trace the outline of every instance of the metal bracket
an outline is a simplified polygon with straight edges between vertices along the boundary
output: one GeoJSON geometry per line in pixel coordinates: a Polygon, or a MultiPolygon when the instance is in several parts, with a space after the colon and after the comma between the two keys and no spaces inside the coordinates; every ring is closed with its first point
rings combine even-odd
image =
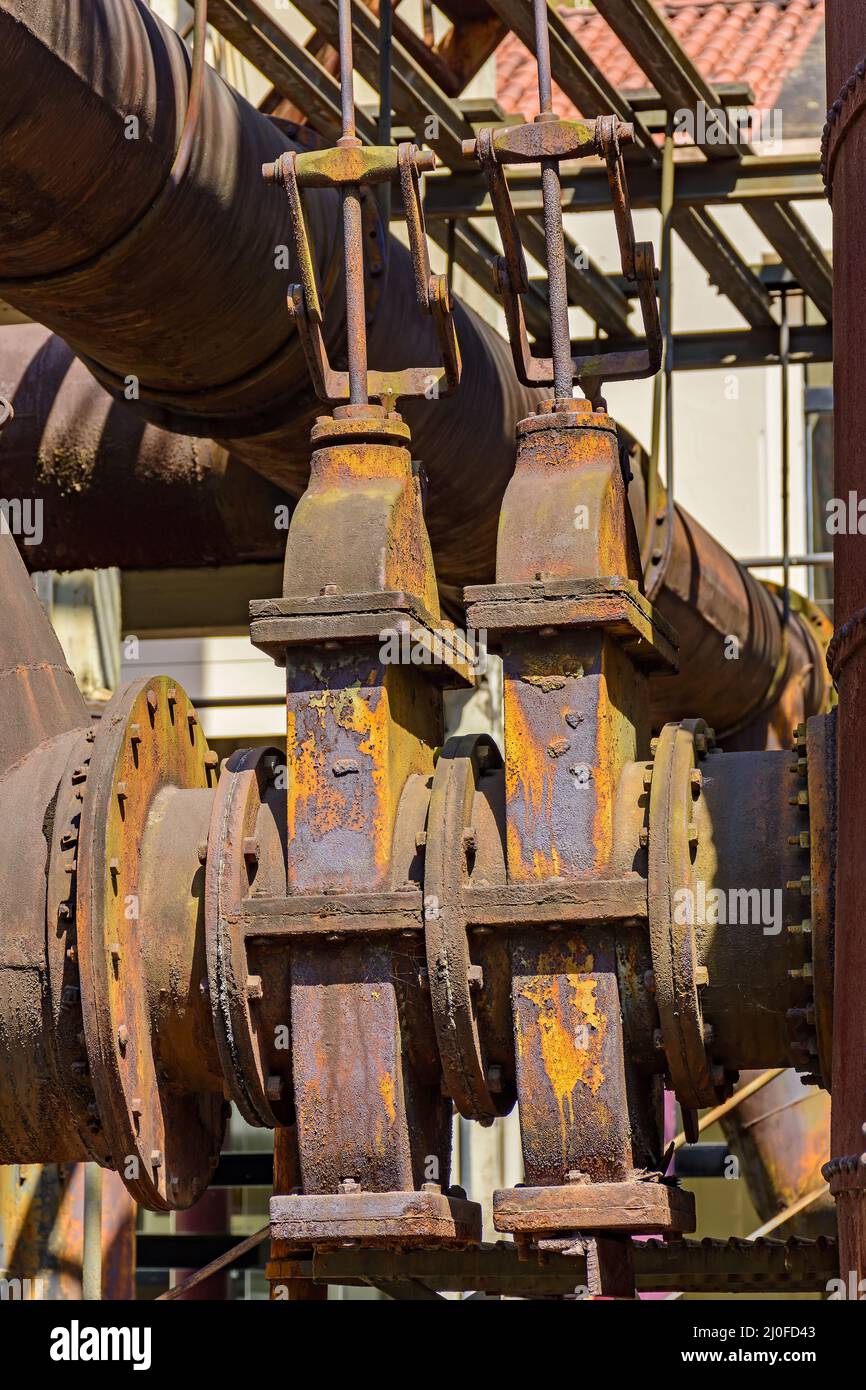
{"type": "MultiPolygon", "coordinates": [[[[460,383],[461,363],[453,317],[453,304],[446,276],[431,274],[420,188],[420,173],[435,167],[435,156],[405,141],[396,147],[346,146],[337,150],[284,153],[275,164],[264,166],[264,178],[281,184],[286,192],[302,283],[289,287],[288,308],[297,323],[304,352],[317,396],[331,404],[348,403],[351,397],[349,373],[332,369],[323,338],[323,307],[303,209],[303,188],[331,188],[345,192],[399,178],[412,260],[418,308],[432,318],[443,366],[389,371],[370,370],[366,374],[367,396],[391,409],[402,396],[434,399],[452,394],[460,383]]],[[[346,296],[363,295],[360,264],[352,267],[358,274],[346,276],[346,296]]]]}
{"type": "MultiPolygon", "coordinates": [[[[465,153],[475,155],[484,170],[505,254],[496,261],[496,289],[502,298],[517,376],[524,386],[555,386],[554,357],[534,357],[530,348],[521,296],[528,291],[529,285],[520,234],[505,175],[506,165],[536,162],[558,168],[560,161],[596,154],[605,160],[624,276],[637,285],[646,342],[634,348],[569,358],[572,381],[593,383],[593,388],[585,388],[590,398],[596,396],[603,380],[639,379],[655,375],[661,364],[662,340],[655,284],[658,275],[651,242],[636,243],[621,147],[633,139],[633,127],[607,115],[592,122],[539,119],[534,123],[503,130],[482,129],[476,141],[466,142],[465,153]]],[[[552,239],[548,230],[548,252],[552,239]]]]}

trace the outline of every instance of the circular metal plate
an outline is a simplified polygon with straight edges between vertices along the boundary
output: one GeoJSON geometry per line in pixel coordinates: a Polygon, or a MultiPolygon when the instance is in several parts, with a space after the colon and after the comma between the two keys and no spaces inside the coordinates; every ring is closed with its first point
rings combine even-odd
{"type": "Polygon", "coordinates": [[[487,1124],[512,1107],[513,1095],[491,1091],[480,1039],[472,979],[467,927],[462,901],[462,888],[469,879],[468,861],[472,856],[472,825],[477,783],[481,770],[502,767],[500,751],[488,735],[467,735],[447,740],[435,768],[428,818],[424,876],[425,939],[431,999],[440,1054],[447,1090],[460,1114],[487,1124]]]}
{"type": "Polygon", "coordinates": [[[727,1091],[724,1083],[719,1084],[705,1041],[694,924],[685,905],[695,902],[693,852],[695,843],[694,800],[700,781],[692,779],[713,737],[703,719],[667,724],[658,739],[653,767],[650,798],[648,860],[649,925],[656,999],[670,1081],[682,1108],[687,1137],[697,1139],[696,1109],[715,1105],[727,1091]]]}
{"type": "Polygon", "coordinates": [[[139,894],[139,876],[148,824],[158,794],[165,788],[208,788],[216,767],[185,691],[167,676],[133,682],[118,692],[107,707],[92,747],[79,834],[77,888],[77,924],[83,1019],[92,1082],[112,1164],[136,1200],[150,1209],[168,1210],[190,1206],[203,1194],[218,1159],[224,1126],[224,1103],[220,1094],[192,1092],[160,1065],[148,991],[148,954],[159,949],[160,921],[148,919],[147,903],[139,894]]]}
{"type": "MultiPolygon", "coordinates": [[[[220,1058],[230,1095],[248,1124],[273,1128],[287,1119],[276,1114],[268,1094],[268,1066],[259,1019],[262,984],[261,978],[250,973],[246,942],[240,918],[244,899],[250,896],[252,866],[245,854],[245,844],[255,840],[265,824],[276,834],[278,829],[271,816],[260,817],[273,778],[274,765],[284,759],[276,748],[261,747],[236,752],[227,760],[216,794],[210,828],[205,892],[208,975],[213,1022],[220,1058]]],[[[285,866],[282,853],[263,856],[268,864],[285,866]]],[[[280,891],[285,894],[284,876],[280,891]]]]}

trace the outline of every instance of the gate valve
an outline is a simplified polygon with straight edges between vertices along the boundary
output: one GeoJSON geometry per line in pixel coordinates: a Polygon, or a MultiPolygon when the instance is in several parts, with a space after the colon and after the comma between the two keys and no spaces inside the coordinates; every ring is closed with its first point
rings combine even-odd
{"type": "Polygon", "coordinates": [[[394,146],[364,146],[355,131],[350,0],[341,0],[339,7],[340,59],[343,133],[335,148],[305,152],[286,152],[274,163],[263,165],[264,180],[281,184],[286,191],[301,283],[290,286],[288,301],[290,314],[296,319],[307,364],[319,399],[335,405],[366,406],[372,398],[390,410],[402,396],[434,399],[452,394],[460,383],[461,364],[453,317],[453,306],[447,276],[431,274],[420,188],[420,174],[436,167],[436,155],[407,142],[394,146]],[[361,188],[395,180],[399,180],[410,248],[418,308],[432,317],[443,364],[435,368],[410,368],[392,371],[368,370],[363,267],[361,188]],[[302,191],[311,188],[338,190],[341,196],[344,238],[348,372],[334,371],[329,362],[323,336],[323,305],[304,214],[302,191]]]}
{"type": "Polygon", "coordinates": [[[633,140],[633,127],[610,115],[588,120],[559,120],[553,112],[547,0],[533,0],[534,6],[540,111],[533,122],[502,129],[485,129],[463,145],[464,155],[476,158],[485,173],[505,255],[496,261],[496,289],[502,298],[517,377],[525,386],[553,386],[556,400],[571,399],[575,381],[590,400],[598,400],[603,380],[638,379],[655,375],[661,363],[662,343],[655,284],[658,275],[651,243],[635,241],[622,149],[633,140]],[[576,357],[571,356],[561,195],[560,162],[594,155],[600,156],[606,165],[624,277],[637,287],[646,342],[632,348],[576,357]],[[531,355],[521,297],[530,285],[517,221],[510,197],[505,170],[508,165],[540,163],[549,291],[551,358],[531,355]]]}

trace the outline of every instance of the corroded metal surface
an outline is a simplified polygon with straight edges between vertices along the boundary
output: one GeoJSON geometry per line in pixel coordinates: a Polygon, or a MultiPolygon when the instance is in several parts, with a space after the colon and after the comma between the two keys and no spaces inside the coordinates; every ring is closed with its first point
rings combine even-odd
{"type": "Polygon", "coordinates": [[[65,343],[39,324],[0,328],[0,393],[15,401],[16,417],[0,437],[0,495],[41,506],[39,531],[18,542],[29,570],[120,566],[131,568],[237,563],[279,558],[283,534],[274,527],[275,508],[292,500],[284,492],[243,465],[216,443],[175,434],[143,421],[129,401],[112,399],[65,343]]]}
{"type": "Polygon", "coordinates": [[[0,591],[8,600],[4,605],[4,618],[0,632],[0,707],[4,711],[0,726],[0,772],[5,772],[40,743],[66,731],[84,726],[90,720],[64,654],[28,578],[9,527],[4,523],[0,528],[0,591]]]}
{"type": "Polygon", "coordinates": [[[184,691],[167,677],[138,681],[118,692],[106,712],[86,769],[86,789],[78,837],[76,924],[83,1016],[89,1069],[109,1155],[136,1199],[153,1208],[189,1207],[204,1190],[218,1158],[224,1121],[220,1074],[204,1060],[210,1021],[200,987],[204,971],[202,932],[199,923],[201,891],[186,876],[204,877],[192,854],[209,819],[214,762],[184,691]],[[173,887],[162,896],[151,888],[174,878],[173,887]]]}
{"type": "MultiPolygon", "coordinates": [[[[834,596],[837,631],[830,663],[839,694],[838,735],[839,798],[836,873],[836,963],[834,1015],[831,1152],[834,1160],[855,1159],[854,1165],[833,1172],[831,1185],[837,1196],[841,1269],[866,1276],[866,1166],[856,1160],[864,1147],[866,1116],[866,1025],[863,1006],[863,982],[866,977],[866,936],[862,929],[863,902],[866,895],[866,863],[862,850],[862,828],[866,819],[866,766],[862,728],[864,691],[866,687],[866,649],[863,644],[864,582],[863,536],[855,532],[834,538],[834,596]]],[[[866,125],[863,120],[862,81],[857,70],[866,53],[866,16],[861,8],[833,0],[827,5],[827,98],[838,107],[828,149],[832,173],[834,301],[834,491],[840,498],[861,493],[866,459],[862,365],[866,351],[866,319],[862,313],[864,240],[862,211],[866,197],[866,125]],[[848,100],[838,99],[844,85],[848,100]]]]}

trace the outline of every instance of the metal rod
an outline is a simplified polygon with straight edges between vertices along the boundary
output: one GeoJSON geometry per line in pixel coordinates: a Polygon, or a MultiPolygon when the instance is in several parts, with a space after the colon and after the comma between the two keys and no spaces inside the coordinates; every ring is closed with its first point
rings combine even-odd
{"type": "Polygon", "coordinates": [[[207,0],[194,0],[193,37],[193,49],[188,103],[180,138],[170,173],[170,182],[175,186],[181,182],[188,168],[197,131],[202,103],[206,69],[207,16],[208,10],[207,0]]]}
{"type": "MultiPolygon", "coordinates": [[[[379,107],[377,139],[380,145],[389,146],[392,140],[392,74],[391,70],[393,21],[392,0],[379,0],[379,107]]],[[[391,201],[391,183],[386,179],[379,187],[379,207],[386,229],[390,219],[391,201]]]]}
{"type": "Polygon", "coordinates": [[[667,534],[672,537],[673,491],[671,484],[673,471],[672,414],[671,394],[673,362],[672,341],[672,240],[675,179],[673,121],[669,115],[663,152],[660,196],[661,236],[660,324],[662,331],[662,369],[653,380],[650,459],[647,486],[647,503],[641,559],[644,576],[648,573],[655,549],[655,529],[661,517],[657,516],[663,404],[666,441],[666,474],[668,523],[667,534]]]}
{"type": "MultiPolygon", "coordinates": [[[[360,185],[348,184],[341,190],[346,294],[347,351],[350,405],[367,404],[367,367],[366,314],[363,273],[363,235],[360,185]]],[[[351,0],[338,0],[339,47],[342,126],[341,146],[357,146],[353,84],[352,14],[351,0]]],[[[385,8],[391,9],[389,0],[385,8]]]]}
{"type": "Polygon", "coordinates": [[[539,106],[540,114],[552,112],[552,88],[550,47],[547,8],[547,0],[533,0],[536,52],[538,75],[539,106]]]}
{"type": "MultiPolygon", "coordinates": [[[[740,1104],[760,1090],[783,1073],[785,1068],[774,1068],[765,1071],[735,1092],[726,1101],[704,1113],[700,1118],[698,1124],[698,1133],[702,1132],[735,1109],[740,1104]]],[[[674,1137],[673,1144],[675,1151],[686,1145],[686,1134],[682,1131],[674,1137]]]]}
{"type": "MultiPolygon", "coordinates": [[[[795,568],[800,566],[813,568],[832,567],[834,562],[833,552],[810,552],[800,555],[789,555],[788,560],[790,568],[795,568]]],[[[739,564],[748,569],[769,568],[775,568],[783,566],[785,562],[784,556],[768,557],[748,557],[737,560],[739,564]]]]}
{"type": "Polygon", "coordinates": [[[265,1241],[270,1236],[270,1226],[267,1225],[222,1254],[168,1291],[158,1296],[157,1301],[169,1301],[177,1299],[204,1280],[219,1272],[265,1241]]]}
{"type": "Polygon", "coordinates": [[[339,48],[341,96],[342,130],[342,138],[354,138],[356,134],[353,83],[353,58],[351,0],[338,0],[339,48]]]}
{"type": "Polygon", "coordinates": [[[542,179],[544,219],[547,259],[551,346],[554,373],[554,396],[556,400],[571,399],[573,386],[563,225],[558,164],[553,160],[543,160],[542,165],[542,179]]]}
{"type": "Polygon", "coordinates": [[[85,1164],[84,1183],[83,1251],[82,1297],[87,1301],[100,1301],[102,1294],[102,1168],[95,1161],[85,1164]]]}
{"type": "Polygon", "coordinates": [[[365,300],[363,278],[363,232],[359,185],[347,185],[342,192],[342,202],[346,283],[346,322],[350,404],[367,404],[367,356],[365,300]]]}
{"type": "Polygon", "coordinates": [[[781,303],[780,340],[781,402],[781,484],[783,575],[783,622],[787,625],[790,615],[790,440],[789,419],[789,366],[790,338],[786,289],[782,288],[780,297],[781,303]]]}
{"type": "Polygon", "coordinates": [[[803,1195],[750,1234],[747,1239],[756,1240],[764,1237],[811,1205],[827,1192],[828,1186],[823,1182],[820,1186],[803,1195]]]}

